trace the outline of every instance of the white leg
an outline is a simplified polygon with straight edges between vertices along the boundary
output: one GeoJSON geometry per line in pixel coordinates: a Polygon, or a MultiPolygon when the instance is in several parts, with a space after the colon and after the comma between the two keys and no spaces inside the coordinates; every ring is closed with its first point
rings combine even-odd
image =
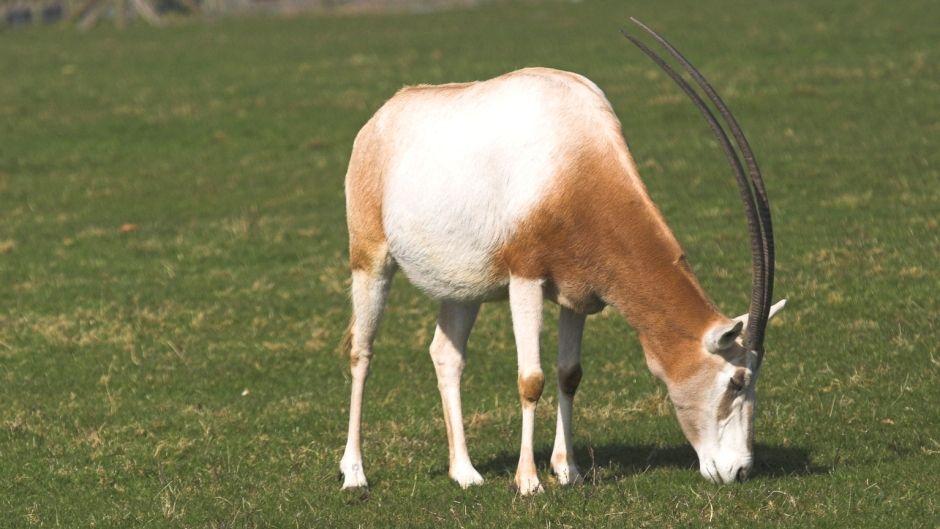
{"type": "Polygon", "coordinates": [[[460,384],[461,375],[464,366],[467,341],[479,310],[479,304],[462,304],[444,301],[441,306],[437,326],[430,349],[430,354],[433,360],[442,401],[449,448],[449,475],[463,488],[484,483],[483,479],[471,463],[467,450],[462,419],[460,384]]]}
{"type": "Polygon", "coordinates": [[[340,468],[344,476],[343,489],[367,486],[362,460],[360,442],[360,429],[364,386],[369,373],[369,366],[372,353],[372,345],[381,317],[394,269],[393,265],[389,263],[376,272],[357,270],[352,273],[352,294],[353,318],[350,358],[351,375],[352,379],[349,420],[347,443],[340,464],[340,468]]]}
{"type": "Polygon", "coordinates": [[[556,434],[551,461],[552,469],[560,484],[564,485],[580,481],[582,477],[574,459],[571,435],[571,425],[573,398],[581,379],[582,371],[580,363],[581,343],[585,319],[585,315],[576,313],[562,306],[560,313],[559,326],[557,373],[558,377],[558,402],[556,434]]]}
{"type": "Polygon", "coordinates": [[[515,478],[515,482],[520,493],[524,495],[534,494],[542,490],[537,474],[534,460],[533,447],[534,426],[536,405],[541,395],[544,383],[544,378],[540,363],[539,348],[539,338],[542,322],[542,307],[543,299],[542,282],[538,280],[511,277],[509,284],[509,298],[518,359],[518,385],[522,409],[522,434],[519,461],[515,478]]]}

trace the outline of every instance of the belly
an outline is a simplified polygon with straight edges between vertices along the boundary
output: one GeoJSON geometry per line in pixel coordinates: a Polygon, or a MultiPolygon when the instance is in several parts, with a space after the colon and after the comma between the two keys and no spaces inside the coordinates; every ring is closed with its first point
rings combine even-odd
{"type": "Polygon", "coordinates": [[[509,230],[501,211],[478,207],[480,203],[465,195],[448,200],[446,195],[441,193],[425,195],[421,198],[412,197],[396,206],[394,200],[386,202],[384,222],[390,253],[404,273],[413,284],[431,297],[466,301],[499,298],[508,283],[508,272],[500,261],[499,253],[509,230]],[[436,200],[427,200],[432,195],[436,200]]]}
{"type": "Polygon", "coordinates": [[[481,259],[475,260],[433,255],[433,251],[421,255],[415,255],[410,252],[393,251],[392,254],[409,281],[423,292],[432,298],[471,302],[479,302],[503,299],[507,298],[508,274],[501,274],[499,268],[492,263],[481,259]]]}

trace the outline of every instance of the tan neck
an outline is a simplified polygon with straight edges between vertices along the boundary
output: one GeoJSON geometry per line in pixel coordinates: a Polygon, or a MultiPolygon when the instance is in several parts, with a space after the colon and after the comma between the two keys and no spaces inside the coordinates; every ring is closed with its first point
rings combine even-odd
{"type": "Polygon", "coordinates": [[[620,311],[637,332],[647,356],[651,357],[662,371],[661,375],[673,381],[683,380],[694,373],[705,333],[715,324],[724,319],[703,291],[688,266],[683,256],[665,258],[662,254],[641,259],[632,252],[625,252],[615,269],[614,280],[604,296],[606,301],[620,311]]]}
{"type": "Polygon", "coordinates": [[[656,207],[650,199],[623,144],[606,151],[584,153],[572,162],[570,171],[561,175],[552,194],[524,223],[501,254],[510,272],[525,277],[550,278],[566,299],[583,299],[598,296],[606,303],[615,306],[637,330],[647,352],[661,365],[666,376],[681,379],[690,364],[690,355],[701,350],[701,339],[709,327],[723,318],[702,290],[684,259],[681,248],[656,207]]]}
{"type": "Polygon", "coordinates": [[[681,247],[639,180],[632,165],[627,165],[627,177],[618,179],[627,184],[616,194],[624,200],[607,211],[617,216],[610,224],[620,227],[608,233],[614,241],[597,264],[609,273],[604,275],[605,284],[595,286],[605,301],[619,310],[637,331],[648,356],[652,356],[668,378],[681,380],[689,375],[701,350],[702,340],[708,329],[725,319],[702,289],[687,262],[681,247]]]}

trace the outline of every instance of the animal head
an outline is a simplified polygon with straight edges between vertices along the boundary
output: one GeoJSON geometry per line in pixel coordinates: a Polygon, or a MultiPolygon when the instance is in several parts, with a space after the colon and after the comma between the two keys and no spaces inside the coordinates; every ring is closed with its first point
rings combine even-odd
{"type": "Polygon", "coordinates": [[[693,350],[683,352],[686,366],[668,376],[647,352],[651,369],[666,380],[681,427],[699,456],[701,474],[710,481],[721,483],[743,480],[751,469],[753,460],[753,428],[756,399],[755,388],[764,354],[763,341],[767,323],[784,305],[782,301],[771,307],[775,264],[774,243],[769,201],[756,159],[740,126],[716,91],[698,70],[667,40],[637,20],[630,19],[655,39],[689,74],[723,119],[724,127],[718,122],[712,109],[692,86],[664,60],[644,44],[624,31],[624,35],[659,66],[686,94],[705,118],[730,164],[740,191],[749,227],[752,263],[751,305],[748,313],[731,321],[725,318],[706,330],[700,344],[686,343],[683,347],[693,350]],[[734,139],[734,145],[729,139],[725,126],[734,139]]]}
{"type": "MultiPolygon", "coordinates": [[[[706,333],[691,375],[681,380],[667,380],[670,397],[674,404],[678,420],[687,438],[698,454],[701,475],[714,483],[729,483],[747,478],[753,463],[753,437],[756,400],[756,384],[759,373],[757,354],[744,346],[747,314],[727,322],[716,325],[706,333]]],[[[778,313],[785,305],[784,299],[772,307],[768,319],[778,313]]]]}

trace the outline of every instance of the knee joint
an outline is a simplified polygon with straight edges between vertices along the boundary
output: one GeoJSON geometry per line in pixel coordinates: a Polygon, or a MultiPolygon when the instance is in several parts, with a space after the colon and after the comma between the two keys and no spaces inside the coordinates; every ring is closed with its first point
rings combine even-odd
{"type": "Polygon", "coordinates": [[[462,366],[465,363],[463,355],[460,351],[456,349],[449,343],[445,341],[438,342],[433,341],[429,349],[430,355],[435,365],[454,364],[458,364],[462,366]]]}
{"type": "Polygon", "coordinates": [[[576,364],[572,366],[559,367],[558,376],[559,390],[564,394],[570,397],[573,397],[580,383],[583,372],[580,364],[576,364]]]}
{"type": "Polygon", "coordinates": [[[360,365],[365,365],[367,368],[372,356],[372,351],[368,349],[353,347],[350,351],[350,368],[353,369],[360,365]]]}
{"type": "Polygon", "coordinates": [[[540,398],[543,390],[544,382],[544,377],[543,372],[539,371],[524,376],[520,375],[518,379],[518,385],[520,397],[523,401],[532,403],[537,402],[540,398]]]}
{"type": "Polygon", "coordinates": [[[446,341],[437,336],[432,339],[429,349],[430,355],[435,362],[436,363],[446,345],[446,341]]]}

